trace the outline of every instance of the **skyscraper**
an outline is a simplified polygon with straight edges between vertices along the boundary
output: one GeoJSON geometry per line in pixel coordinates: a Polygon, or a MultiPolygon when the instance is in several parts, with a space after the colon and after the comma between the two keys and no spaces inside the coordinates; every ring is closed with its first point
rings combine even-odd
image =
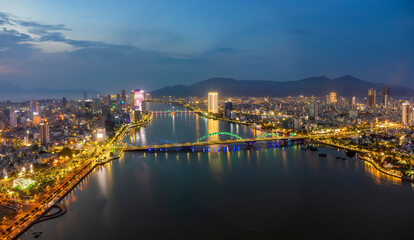
{"type": "Polygon", "coordinates": [[[309,115],[308,116],[310,120],[318,120],[319,116],[318,118],[319,106],[319,102],[316,102],[314,101],[309,104],[309,110],[308,108],[309,113],[308,113],[309,115]]]}
{"type": "Polygon", "coordinates": [[[135,110],[141,111],[143,110],[142,106],[142,102],[143,102],[145,98],[144,91],[139,89],[135,89],[134,92],[134,97],[133,95],[134,101],[133,100],[134,105],[133,105],[135,110]]]}
{"type": "Polygon", "coordinates": [[[407,125],[409,121],[409,108],[410,104],[408,102],[404,102],[402,105],[402,123],[405,125],[407,125]]]}
{"type": "Polygon", "coordinates": [[[13,127],[17,127],[17,115],[14,109],[10,109],[10,126],[13,127]]]}
{"type": "Polygon", "coordinates": [[[383,105],[386,109],[387,108],[389,100],[390,94],[390,87],[386,86],[382,88],[382,107],[383,105]]]}
{"type": "Polygon", "coordinates": [[[41,144],[42,146],[46,146],[49,142],[50,141],[49,132],[49,126],[47,122],[43,122],[41,123],[40,124],[40,138],[41,144]]]}
{"type": "Polygon", "coordinates": [[[208,112],[214,113],[218,113],[218,93],[216,92],[209,92],[208,95],[208,112]]]}
{"type": "Polygon", "coordinates": [[[125,90],[126,89],[122,90],[121,97],[121,101],[124,101],[125,104],[126,100],[126,94],[125,90]]]}
{"type": "Polygon", "coordinates": [[[356,105],[356,97],[354,95],[352,98],[352,105],[356,105]]]}
{"type": "Polygon", "coordinates": [[[67,99],[64,97],[63,96],[62,103],[62,107],[65,108],[67,107],[67,99]]]}
{"type": "Polygon", "coordinates": [[[85,117],[89,118],[90,117],[92,116],[92,100],[85,100],[84,105],[85,103],[85,117]]]}
{"type": "Polygon", "coordinates": [[[131,90],[130,96],[130,100],[131,108],[134,108],[134,90],[131,90]]]}
{"type": "Polygon", "coordinates": [[[330,102],[330,103],[334,103],[337,102],[337,96],[335,92],[331,92],[330,95],[330,100],[329,98],[330,102]]]}
{"type": "Polygon", "coordinates": [[[369,107],[374,107],[376,104],[376,90],[372,88],[371,87],[368,91],[368,95],[366,105],[369,107]]]}
{"type": "Polygon", "coordinates": [[[227,118],[231,118],[232,106],[233,108],[232,103],[231,101],[227,101],[225,104],[224,112],[224,116],[227,118]]]}
{"type": "Polygon", "coordinates": [[[88,99],[86,90],[84,93],[84,100],[87,100],[88,99]]]}
{"type": "Polygon", "coordinates": [[[39,126],[41,121],[41,117],[38,112],[34,112],[33,115],[33,119],[32,124],[35,125],[39,126]]]}

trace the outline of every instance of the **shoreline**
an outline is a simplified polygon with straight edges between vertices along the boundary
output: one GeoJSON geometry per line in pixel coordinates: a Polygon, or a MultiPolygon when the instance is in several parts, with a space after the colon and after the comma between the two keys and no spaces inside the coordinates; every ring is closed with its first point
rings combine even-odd
{"type": "MultiPolygon", "coordinates": [[[[359,155],[358,158],[365,162],[369,163],[370,164],[377,170],[382,173],[392,177],[398,178],[402,180],[406,180],[406,181],[414,183],[414,179],[412,179],[402,175],[397,175],[390,172],[380,166],[374,161],[365,157],[359,155]]],[[[344,146],[328,143],[323,142],[313,140],[315,141],[309,141],[312,143],[319,144],[323,145],[340,149],[354,151],[360,154],[363,153],[368,153],[360,150],[358,150],[352,149],[344,146]]]]}
{"type": "MultiPolygon", "coordinates": [[[[110,158],[103,162],[95,163],[94,164],[93,160],[82,169],[80,170],[81,174],[74,179],[71,180],[72,182],[71,186],[65,190],[64,190],[54,197],[54,200],[44,205],[48,205],[40,214],[36,213],[33,218],[30,218],[22,224],[28,224],[22,230],[15,233],[11,232],[2,237],[5,239],[16,239],[19,237],[34,225],[38,223],[37,221],[43,216],[49,212],[54,206],[54,205],[58,203],[75,188],[79,185],[79,183],[85,179],[96,167],[104,165],[109,162],[121,158],[124,153],[123,149],[118,155],[110,158]],[[84,172],[83,171],[89,167],[89,169],[84,172]],[[91,165],[93,166],[88,166],[91,165]]],[[[133,127],[143,126],[149,123],[152,119],[152,114],[145,119],[145,121],[139,124],[134,125],[133,127]]]]}
{"type": "MultiPolygon", "coordinates": [[[[46,214],[58,203],[75,188],[94,170],[99,166],[102,166],[114,160],[121,158],[124,154],[126,150],[121,150],[117,156],[111,157],[106,160],[102,162],[95,162],[94,164],[94,159],[82,169],[80,175],[73,179],[70,187],[59,194],[49,203],[45,205],[49,206],[40,213],[42,214],[35,214],[35,216],[24,223],[29,224],[14,235],[9,234],[9,236],[5,235],[3,239],[16,239],[22,235],[34,225],[37,224],[37,220],[46,214]],[[89,169],[87,170],[84,169],[89,167],[89,169]]],[[[371,164],[378,171],[387,175],[411,182],[414,182],[414,179],[407,178],[403,176],[399,176],[388,172],[383,169],[379,166],[373,161],[360,156],[357,156],[362,160],[371,164]]],[[[358,153],[367,153],[368,151],[357,150],[334,144],[322,142],[317,140],[304,140],[310,142],[308,143],[318,144],[335,148],[354,151],[358,153]]],[[[132,126],[128,128],[145,126],[147,124],[152,120],[152,114],[145,119],[145,122],[132,126]]],[[[230,121],[223,119],[217,119],[213,118],[211,119],[222,121],[226,121],[238,124],[249,126],[249,124],[230,121]]],[[[177,102],[167,101],[152,101],[158,103],[175,103],[179,104],[184,107],[181,103],[177,102]]],[[[206,118],[200,111],[194,111],[198,114],[206,118]]]]}

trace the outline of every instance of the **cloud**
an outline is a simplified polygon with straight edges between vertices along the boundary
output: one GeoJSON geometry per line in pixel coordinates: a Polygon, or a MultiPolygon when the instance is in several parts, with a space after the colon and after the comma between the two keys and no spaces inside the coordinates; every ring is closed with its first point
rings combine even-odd
{"type": "Polygon", "coordinates": [[[10,38],[13,38],[14,43],[25,44],[29,45],[36,49],[38,49],[45,53],[71,52],[80,48],[72,46],[67,38],[63,35],[62,31],[66,31],[71,30],[62,24],[54,25],[47,24],[43,24],[36,22],[23,21],[13,16],[3,12],[0,12],[0,35],[10,38]]]}
{"type": "Polygon", "coordinates": [[[36,48],[40,49],[42,52],[47,53],[53,53],[68,52],[72,52],[77,50],[80,49],[65,42],[51,41],[41,41],[37,42],[25,42],[32,45],[36,48]]]}

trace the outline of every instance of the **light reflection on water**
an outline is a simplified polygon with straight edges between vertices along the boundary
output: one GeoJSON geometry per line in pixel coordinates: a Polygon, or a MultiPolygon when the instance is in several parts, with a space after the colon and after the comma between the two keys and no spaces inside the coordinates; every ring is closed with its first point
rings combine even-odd
{"type": "MultiPolygon", "coordinates": [[[[245,144],[229,145],[231,151],[217,151],[218,146],[223,149],[224,145],[211,146],[211,151],[198,149],[194,152],[141,152],[125,153],[121,158],[95,170],[87,177],[65,198],[64,203],[69,206],[68,212],[60,218],[48,221],[34,227],[21,238],[31,240],[33,231],[42,231],[44,239],[215,239],[253,239],[252,230],[269,239],[302,239],[310,236],[315,239],[335,239],[339,232],[343,239],[368,238],[409,239],[414,233],[409,224],[414,221],[412,214],[405,214],[411,211],[414,199],[412,185],[385,175],[357,158],[349,158],[345,161],[334,159],[338,155],[344,155],[343,151],[321,148],[319,152],[304,151],[294,146],[263,145],[259,148],[247,148],[245,144]],[[329,154],[326,158],[318,157],[320,151],[329,154]],[[395,200],[399,203],[388,208],[395,200]]],[[[125,141],[142,144],[175,136],[178,142],[190,142],[214,130],[232,132],[246,138],[257,136],[260,132],[249,128],[216,121],[210,121],[193,114],[176,114],[173,119],[170,115],[156,116],[147,127],[133,130],[125,141]]]]}

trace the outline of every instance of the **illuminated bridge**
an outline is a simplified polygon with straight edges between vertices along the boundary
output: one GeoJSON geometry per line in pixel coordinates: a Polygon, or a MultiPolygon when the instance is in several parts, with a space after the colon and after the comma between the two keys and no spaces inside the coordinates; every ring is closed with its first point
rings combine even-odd
{"type": "Polygon", "coordinates": [[[196,113],[193,111],[183,110],[173,111],[167,110],[169,111],[150,111],[154,114],[168,114],[183,113],[196,113]]]}
{"type": "Polygon", "coordinates": [[[272,146],[281,145],[294,145],[302,142],[306,139],[311,139],[323,137],[327,137],[331,135],[298,135],[294,134],[290,136],[280,136],[274,133],[269,133],[263,134],[256,138],[247,138],[245,139],[235,134],[227,132],[216,132],[214,133],[210,133],[198,139],[194,142],[182,143],[177,143],[171,140],[166,139],[162,139],[155,141],[150,145],[144,146],[118,146],[106,147],[114,150],[133,151],[167,151],[167,149],[186,150],[193,150],[194,152],[194,147],[197,147],[213,145],[243,144],[245,144],[251,148],[255,143],[264,143],[266,142],[272,146]],[[206,141],[209,137],[216,135],[224,135],[232,137],[234,139],[226,140],[206,141]]]}

